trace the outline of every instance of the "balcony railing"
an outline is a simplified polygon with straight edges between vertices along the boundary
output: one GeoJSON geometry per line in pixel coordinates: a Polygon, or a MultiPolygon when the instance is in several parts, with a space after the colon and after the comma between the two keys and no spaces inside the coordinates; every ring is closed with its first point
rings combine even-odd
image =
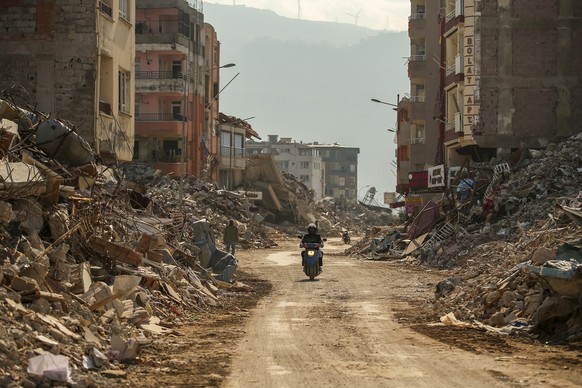
{"type": "Polygon", "coordinates": [[[230,157],[239,158],[244,156],[244,148],[234,148],[227,146],[221,146],[221,148],[220,155],[224,157],[230,157]]]}
{"type": "Polygon", "coordinates": [[[423,144],[425,143],[425,139],[424,137],[420,137],[418,138],[410,138],[410,144],[423,144]]]}
{"type": "Polygon", "coordinates": [[[425,102],[425,96],[411,96],[410,98],[410,102],[425,102]]]}
{"type": "Polygon", "coordinates": [[[189,36],[189,25],[178,21],[163,21],[141,20],[137,20],[135,30],[137,34],[174,34],[178,33],[183,35],[187,37],[189,36]]]}
{"type": "Polygon", "coordinates": [[[101,1],[99,1],[99,8],[101,12],[109,16],[110,17],[112,17],[112,8],[108,5],[101,1]]]}
{"type": "Polygon", "coordinates": [[[138,113],[135,118],[136,121],[183,121],[183,115],[178,113],[138,113]]]}
{"type": "Polygon", "coordinates": [[[424,19],[425,17],[425,13],[416,13],[409,16],[409,20],[417,20],[424,19]]]}
{"type": "Polygon", "coordinates": [[[415,54],[417,55],[412,55],[409,57],[409,61],[411,62],[416,61],[425,61],[426,55],[422,54],[423,55],[415,54]]]}
{"type": "Polygon", "coordinates": [[[137,71],[136,74],[136,79],[181,79],[186,80],[189,78],[187,74],[181,72],[169,71],[137,71]]]}
{"type": "Polygon", "coordinates": [[[456,11],[453,9],[452,11],[447,14],[446,18],[446,22],[449,22],[450,20],[454,19],[456,15],[456,11]]]}

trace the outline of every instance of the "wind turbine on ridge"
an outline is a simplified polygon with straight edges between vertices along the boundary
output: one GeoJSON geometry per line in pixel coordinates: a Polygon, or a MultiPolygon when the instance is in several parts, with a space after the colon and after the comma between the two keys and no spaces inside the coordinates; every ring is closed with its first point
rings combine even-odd
{"type": "Polygon", "coordinates": [[[358,25],[358,19],[361,12],[363,8],[362,6],[356,14],[345,13],[346,15],[354,17],[355,23],[355,25],[358,25]]]}

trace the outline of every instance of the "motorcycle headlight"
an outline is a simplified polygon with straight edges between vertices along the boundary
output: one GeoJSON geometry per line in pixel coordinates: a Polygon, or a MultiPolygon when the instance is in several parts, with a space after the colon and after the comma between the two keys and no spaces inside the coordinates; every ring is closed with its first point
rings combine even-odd
{"type": "Polygon", "coordinates": [[[313,250],[308,250],[307,253],[309,257],[313,257],[315,255],[315,251],[313,250]]]}

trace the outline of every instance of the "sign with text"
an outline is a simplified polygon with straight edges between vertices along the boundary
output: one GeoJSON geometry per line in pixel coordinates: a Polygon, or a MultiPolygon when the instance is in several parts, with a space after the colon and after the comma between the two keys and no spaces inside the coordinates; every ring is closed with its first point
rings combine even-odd
{"type": "Polygon", "coordinates": [[[428,170],[428,188],[444,187],[446,182],[445,179],[445,165],[437,165],[439,166],[430,167],[428,170]]]}

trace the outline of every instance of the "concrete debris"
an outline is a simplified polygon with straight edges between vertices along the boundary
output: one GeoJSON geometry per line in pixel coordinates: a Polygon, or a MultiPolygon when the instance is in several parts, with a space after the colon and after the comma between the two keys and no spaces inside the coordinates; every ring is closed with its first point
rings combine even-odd
{"type": "Polygon", "coordinates": [[[376,260],[383,259],[447,269],[452,272],[451,277],[437,285],[434,301],[426,313],[443,317],[453,313],[446,321],[456,325],[455,319],[473,325],[499,328],[503,332],[515,327],[526,328],[530,334],[542,339],[559,343],[582,341],[582,231],[581,225],[582,205],[582,158],[582,133],[557,144],[551,144],[544,150],[518,150],[513,160],[492,166],[474,166],[472,173],[477,183],[465,202],[457,202],[454,193],[445,193],[437,203],[438,213],[432,203],[409,224],[381,229],[372,229],[371,233],[347,251],[350,255],[376,260]],[[401,237],[392,239],[396,232],[401,237]]]}
{"type": "Polygon", "coordinates": [[[229,191],[193,177],[185,177],[182,182],[149,167],[132,163],[119,166],[98,164],[96,155],[86,142],[63,120],[13,104],[9,98],[0,102],[0,318],[0,372],[3,384],[34,386],[52,380],[74,384],[90,373],[97,385],[106,385],[105,378],[126,378],[118,364],[137,361],[140,348],[159,338],[176,332],[171,328],[186,324],[199,313],[207,313],[210,307],[220,305],[223,296],[231,292],[250,292],[250,287],[236,280],[237,259],[223,250],[222,242],[216,240],[231,219],[240,230],[240,249],[276,247],[275,239],[302,231],[307,223],[317,221],[323,234],[331,236],[345,228],[357,232],[370,223],[379,225],[394,222],[395,216],[376,214],[339,198],[314,203],[312,193],[295,176],[280,173],[269,160],[251,163],[242,187],[229,191]]]}

